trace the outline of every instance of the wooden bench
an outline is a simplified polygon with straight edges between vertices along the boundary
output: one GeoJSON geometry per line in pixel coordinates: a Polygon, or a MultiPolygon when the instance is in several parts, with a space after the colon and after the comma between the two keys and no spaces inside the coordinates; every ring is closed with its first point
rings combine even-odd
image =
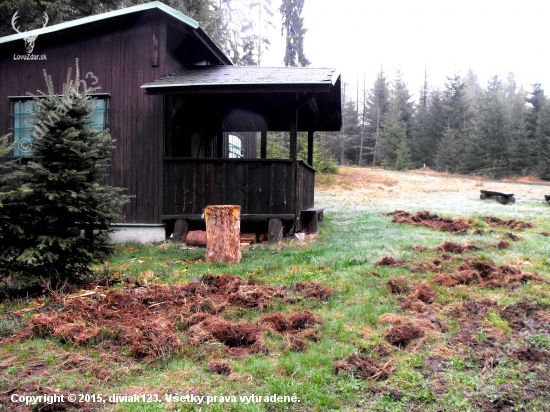
{"type": "Polygon", "coordinates": [[[301,211],[301,219],[304,231],[308,234],[318,234],[318,223],[323,220],[324,216],[324,208],[309,208],[309,209],[301,211]]]}
{"type": "Polygon", "coordinates": [[[515,199],[514,194],[507,194],[500,192],[491,191],[485,190],[480,190],[481,193],[479,198],[483,200],[489,198],[494,197],[496,201],[502,204],[515,203],[515,199]]]}

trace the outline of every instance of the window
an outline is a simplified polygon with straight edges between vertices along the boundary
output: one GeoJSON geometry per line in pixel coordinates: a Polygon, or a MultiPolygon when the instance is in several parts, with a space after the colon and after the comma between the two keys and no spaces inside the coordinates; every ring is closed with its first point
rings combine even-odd
{"type": "Polygon", "coordinates": [[[229,158],[243,158],[242,140],[241,136],[238,135],[233,133],[229,133],[229,158]]]}
{"type": "MultiPolygon", "coordinates": [[[[36,118],[30,111],[36,109],[33,100],[26,97],[10,97],[11,104],[9,118],[10,116],[10,123],[9,132],[12,133],[11,142],[15,142],[12,157],[19,158],[25,158],[31,156],[30,150],[32,146],[35,131],[34,126],[36,118]]],[[[97,99],[92,102],[94,110],[91,120],[91,126],[102,130],[108,127],[109,113],[109,94],[99,94],[92,96],[97,99]]]]}

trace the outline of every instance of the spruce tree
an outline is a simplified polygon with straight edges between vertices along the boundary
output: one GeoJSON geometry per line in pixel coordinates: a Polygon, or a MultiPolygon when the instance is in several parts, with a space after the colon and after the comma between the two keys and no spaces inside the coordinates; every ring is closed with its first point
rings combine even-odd
{"type": "Polygon", "coordinates": [[[386,76],[381,67],[381,69],[377,76],[373,86],[369,91],[365,105],[365,123],[370,125],[368,136],[367,149],[372,151],[367,154],[372,156],[372,165],[380,164],[378,152],[382,130],[382,122],[386,113],[389,111],[389,97],[390,93],[386,76]]]}
{"type": "Polygon", "coordinates": [[[304,67],[309,65],[310,61],[306,58],[304,50],[304,37],[307,30],[303,26],[303,18],[301,15],[304,5],[304,0],[282,0],[279,10],[282,16],[282,23],[281,34],[286,36],[286,43],[284,61],[285,66],[297,66],[304,67]]]}
{"type": "Polygon", "coordinates": [[[76,76],[71,80],[71,68],[61,96],[55,93],[51,77],[44,72],[48,92],[33,97],[36,111],[32,112],[36,118],[35,127],[43,132],[34,134],[35,139],[31,152],[34,159],[3,179],[0,191],[0,215],[5,220],[0,227],[0,279],[8,279],[11,287],[29,286],[41,282],[49,282],[52,287],[87,279],[91,274],[90,265],[106,258],[112,250],[108,242],[108,226],[119,219],[119,209],[128,199],[121,194],[121,189],[103,185],[98,182],[104,177],[114,142],[107,130],[101,131],[90,125],[93,112],[93,101],[89,96],[95,89],[79,91],[80,76],[77,59],[76,76]],[[78,236],[82,228],[88,228],[87,236],[78,236]]]}
{"type": "Polygon", "coordinates": [[[545,98],[541,103],[535,137],[536,141],[535,145],[537,154],[537,160],[534,169],[536,175],[543,180],[550,180],[550,102],[545,98]]]}

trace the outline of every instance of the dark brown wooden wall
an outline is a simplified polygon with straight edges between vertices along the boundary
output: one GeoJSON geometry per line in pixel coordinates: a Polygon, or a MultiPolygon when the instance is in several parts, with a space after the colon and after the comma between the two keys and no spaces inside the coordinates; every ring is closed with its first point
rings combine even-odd
{"type": "Polygon", "coordinates": [[[297,162],[296,196],[296,211],[295,209],[296,216],[300,216],[301,211],[314,207],[314,197],[315,175],[315,170],[310,166],[303,162],[297,162]]]}
{"type": "MultiPolygon", "coordinates": [[[[79,28],[68,29],[38,37],[33,54],[47,55],[46,61],[14,61],[13,54],[25,54],[23,39],[0,45],[0,136],[7,132],[9,125],[8,114],[10,110],[8,96],[24,96],[28,93],[46,89],[42,70],[46,69],[53,79],[56,90],[59,94],[69,67],[75,68],[75,58],[79,58],[82,78],[90,85],[93,79],[84,77],[90,72],[98,79],[99,93],[110,93],[110,131],[116,142],[107,181],[110,185],[127,188],[127,194],[133,196],[130,203],[124,207],[125,221],[135,223],[161,223],[161,215],[164,121],[164,96],[147,96],[140,86],[164,75],[171,70],[181,68],[183,63],[192,60],[192,56],[180,57],[167,52],[167,35],[181,36],[186,27],[175,33],[167,33],[167,19],[157,13],[148,12],[93,26],[87,29],[79,28]],[[156,63],[153,45],[153,36],[157,37],[159,53],[156,63]]],[[[183,43],[173,38],[170,43],[176,50],[183,43]]]]}

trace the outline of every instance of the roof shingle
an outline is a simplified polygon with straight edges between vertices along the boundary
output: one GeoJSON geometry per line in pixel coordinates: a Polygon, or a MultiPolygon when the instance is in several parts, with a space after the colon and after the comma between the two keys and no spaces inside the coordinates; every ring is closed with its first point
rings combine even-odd
{"type": "Polygon", "coordinates": [[[230,66],[199,66],[188,70],[183,69],[172,72],[167,76],[140,86],[145,89],[152,89],[164,87],[206,86],[225,85],[255,85],[278,84],[284,85],[301,84],[317,84],[334,85],[338,77],[336,69],[330,68],[288,67],[230,66]]]}

